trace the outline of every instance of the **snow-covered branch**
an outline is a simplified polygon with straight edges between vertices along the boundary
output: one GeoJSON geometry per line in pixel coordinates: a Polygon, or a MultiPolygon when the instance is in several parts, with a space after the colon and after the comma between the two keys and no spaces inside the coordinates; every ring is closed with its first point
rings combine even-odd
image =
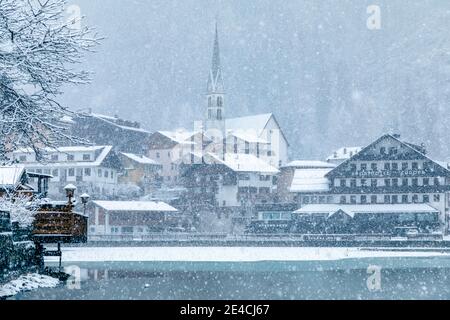
{"type": "Polygon", "coordinates": [[[91,52],[98,43],[99,39],[92,29],[86,26],[78,28],[73,26],[73,22],[65,17],[65,11],[66,0],[0,0],[0,133],[1,137],[0,152],[0,160],[6,160],[7,153],[19,147],[31,147],[40,158],[42,147],[53,147],[62,141],[78,141],[76,137],[71,136],[65,128],[59,121],[64,115],[71,115],[70,111],[56,101],[56,96],[60,94],[62,86],[66,84],[83,84],[89,82],[89,73],[77,67],[83,60],[86,53],[91,52]]]}

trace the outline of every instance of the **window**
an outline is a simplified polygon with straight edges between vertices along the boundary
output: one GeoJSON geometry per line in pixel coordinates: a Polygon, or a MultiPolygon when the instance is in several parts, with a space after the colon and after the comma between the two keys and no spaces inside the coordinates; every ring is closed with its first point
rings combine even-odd
{"type": "Polygon", "coordinates": [[[98,169],[98,177],[102,177],[102,170],[100,169],[98,169]]]}
{"type": "Polygon", "coordinates": [[[389,149],[389,153],[390,155],[394,155],[397,154],[398,151],[396,147],[390,147],[389,149]]]}
{"type": "Polygon", "coordinates": [[[366,171],[367,169],[367,164],[363,163],[359,166],[361,167],[361,171],[366,171]]]}
{"type": "Polygon", "coordinates": [[[158,158],[160,158],[160,153],[158,152],[156,152],[156,158],[160,159],[158,158]]]}
{"type": "Polygon", "coordinates": [[[377,171],[378,170],[377,165],[377,163],[371,163],[371,170],[373,171],[377,171]]]}
{"type": "Polygon", "coordinates": [[[51,160],[55,162],[56,162],[60,159],[59,158],[58,154],[55,154],[51,155],[51,160]]]}
{"type": "Polygon", "coordinates": [[[247,174],[239,174],[238,179],[241,180],[246,181],[250,180],[250,176],[247,174]]]}
{"type": "Polygon", "coordinates": [[[423,195],[423,202],[425,203],[429,203],[430,201],[429,195],[423,195]]]}
{"type": "Polygon", "coordinates": [[[133,233],[133,227],[122,227],[122,233],[133,233]]]}
{"type": "Polygon", "coordinates": [[[72,177],[75,176],[75,169],[73,168],[69,168],[68,171],[68,176],[72,177]]]}
{"type": "Polygon", "coordinates": [[[351,197],[350,195],[350,200],[351,204],[356,204],[356,197],[357,196],[353,195],[351,197]]]}
{"type": "Polygon", "coordinates": [[[326,199],[325,196],[319,196],[319,204],[323,204],[327,201],[324,200],[326,199]]]}
{"type": "Polygon", "coordinates": [[[67,161],[74,161],[75,157],[73,154],[68,154],[67,157],[67,161]]]}
{"type": "Polygon", "coordinates": [[[355,163],[351,163],[353,164],[350,164],[350,170],[354,172],[355,171],[357,170],[357,167],[355,163]]]}
{"type": "Polygon", "coordinates": [[[53,169],[52,172],[52,176],[54,177],[58,177],[59,173],[59,170],[57,169],[53,169]]]}
{"type": "Polygon", "coordinates": [[[414,203],[418,203],[419,200],[417,199],[419,198],[417,194],[414,194],[412,197],[412,202],[414,203]]]}
{"type": "Polygon", "coordinates": [[[346,185],[346,180],[344,179],[340,179],[340,185],[341,187],[345,187],[346,185]]]}
{"type": "Polygon", "coordinates": [[[389,204],[391,202],[391,198],[390,195],[385,195],[384,198],[384,202],[385,204],[389,204]]]}
{"type": "Polygon", "coordinates": [[[412,162],[412,168],[413,170],[417,170],[418,168],[418,163],[416,162],[412,162]]]}
{"type": "Polygon", "coordinates": [[[217,111],[217,118],[218,120],[222,120],[222,111],[223,110],[219,109],[217,111]]]}
{"type": "Polygon", "coordinates": [[[341,196],[340,198],[340,202],[341,204],[345,204],[346,202],[346,196],[341,196]]]}
{"type": "Polygon", "coordinates": [[[361,195],[361,199],[360,200],[361,204],[366,204],[367,202],[367,196],[365,195],[361,195]]]}
{"type": "Polygon", "coordinates": [[[87,176],[91,176],[91,168],[85,168],[84,171],[84,175],[87,176]]]}
{"type": "Polygon", "coordinates": [[[408,195],[402,195],[402,203],[408,203],[408,195]]]}
{"type": "Polygon", "coordinates": [[[387,162],[385,163],[384,164],[384,170],[390,170],[391,168],[390,164],[391,163],[387,162]]]}
{"type": "Polygon", "coordinates": [[[355,186],[356,188],[356,179],[351,179],[350,182],[350,186],[354,188],[355,186]]]}
{"type": "Polygon", "coordinates": [[[249,142],[245,142],[245,154],[249,154],[250,152],[250,147],[249,142]]]}
{"type": "Polygon", "coordinates": [[[429,186],[429,178],[423,178],[423,186],[429,186]]]}
{"type": "Polygon", "coordinates": [[[439,178],[437,177],[435,177],[434,180],[434,185],[439,186],[440,184],[439,178]]]}
{"type": "Polygon", "coordinates": [[[413,178],[412,181],[412,186],[418,186],[418,178],[413,178]]]}
{"type": "Polygon", "coordinates": [[[108,178],[109,174],[110,173],[106,170],[104,170],[104,177],[107,178],[108,178]]]}
{"type": "Polygon", "coordinates": [[[211,119],[212,117],[212,110],[210,109],[208,109],[208,119],[211,119]]]}
{"type": "Polygon", "coordinates": [[[26,155],[23,155],[19,156],[19,161],[22,162],[26,162],[27,160],[27,159],[26,155]]]}
{"type": "Polygon", "coordinates": [[[399,203],[398,202],[398,196],[396,195],[392,195],[392,199],[391,199],[393,204],[399,203]]]}
{"type": "Polygon", "coordinates": [[[83,161],[90,161],[91,159],[91,155],[89,154],[83,154],[83,161]]]}
{"type": "Polygon", "coordinates": [[[392,163],[392,170],[398,170],[398,163],[392,163]]]}
{"type": "Polygon", "coordinates": [[[377,181],[379,180],[375,179],[371,179],[371,186],[373,187],[377,187],[377,181]]]}
{"type": "Polygon", "coordinates": [[[372,195],[371,198],[371,202],[372,204],[376,204],[377,202],[377,196],[376,195],[372,195]]]}
{"type": "Polygon", "coordinates": [[[397,187],[398,185],[398,180],[399,179],[395,178],[393,179],[392,180],[392,186],[397,187]]]}
{"type": "Polygon", "coordinates": [[[408,163],[407,162],[403,162],[402,165],[402,170],[407,170],[408,168],[408,163]]]}
{"type": "Polygon", "coordinates": [[[361,186],[365,187],[367,184],[367,180],[365,179],[361,179],[361,186]]]}
{"type": "Polygon", "coordinates": [[[435,202],[439,202],[440,200],[440,194],[434,194],[433,197],[433,201],[435,202]]]}
{"type": "Polygon", "coordinates": [[[384,179],[384,184],[386,187],[390,187],[391,185],[391,180],[389,179],[384,179]]]}
{"type": "Polygon", "coordinates": [[[221,97],[217,97],[217,106],[222,107],[223,105],[223,98],[221,97]]]}
{"type": "Polygon", "coordinates": [[[402,186],[408,186],[408,178],[403,178],[402,181],[402,186]]]}
{"type": "Polygon", "coordinates": [[[381,155],[385,155],[386,153],[386,148],[385,147],[381,147],[380,149],[380,153],[381,155]]]}
{"type": "Polygon", "coordinates": [[[110,174],[112,180],[114,177],[114,173],[115,172],[111,171],[111,176],[110,174]]]}

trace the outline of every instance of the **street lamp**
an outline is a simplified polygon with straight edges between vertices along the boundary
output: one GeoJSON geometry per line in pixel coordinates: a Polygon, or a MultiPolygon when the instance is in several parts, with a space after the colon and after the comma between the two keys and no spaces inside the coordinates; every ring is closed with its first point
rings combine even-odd
{"type": "Polygon", "coordinates": [[[80,196],[82,203],[84,207],[84,215],[86,215],[86,206],[89,201],[90,197],[90,195],[86,193],[85,193],[80,196]]]}
{"type": "Polygon", "coordinates": [[[68,197],[68,201],[69,205],[72,205],[72,200],[71,200],[74,196],[74,194],[77,188],[76,186],[72,184],[69,184],[65,186],[64,189],[66,192],[66,196],[68,197]]]}

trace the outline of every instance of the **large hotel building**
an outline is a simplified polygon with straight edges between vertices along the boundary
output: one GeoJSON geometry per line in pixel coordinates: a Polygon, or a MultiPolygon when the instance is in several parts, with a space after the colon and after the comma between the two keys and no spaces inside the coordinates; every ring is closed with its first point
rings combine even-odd
{"type": "Polygon", "coordinates": [[[343,204],[403,204],[426,203],[440,212],[440,219],[442,223],[448,213],[450,182],[450,172],[447,165],[433,160],[428,157],[424,147],[402,141],[398,135],[386,134],[364,148],[359,152],[330,171],[325,176],[329,179],[330,185],[329,192],[333,195],[334,203],[343,204]]]}

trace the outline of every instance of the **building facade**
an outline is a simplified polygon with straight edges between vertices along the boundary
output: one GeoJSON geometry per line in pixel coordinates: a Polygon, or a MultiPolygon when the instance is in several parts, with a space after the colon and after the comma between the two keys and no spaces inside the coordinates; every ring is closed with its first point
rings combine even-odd
{"type": "Polygon", "coordinates": [[[326,174],[330,182],[330,192],[334,197],[334,202],[341,204],[364,204],[373,206],[379,204],[400,204],[423,203],[428,204],[440,212],[440,222],[446,223],[448,214],[450,182],[450,171],[444,166],[428,157],[424,146],[415,145],[404,141],[397,135],[386,134],[381,137],[326,174]]]}
{"type": "Polygon", "coordinates": [[[51,198],[58,199],[66,199],[64,186],[70,183],[76,185],[79,193],[87,193],[96,198],[110,198],[116,196],[117,192],[118,179],[119,173],[122,168],[120,160],[117,155],[112,149],[112,146],[73,146],[71,147],[62,147],[58,149],[45,149],[46,159],[44,162],[38,162],[33,151],[29,149],[19,149],[13,153],[13,159],[23,165],[31,173],[51,175],[52,177],[49,182],[48,194],[51,198]]]}

